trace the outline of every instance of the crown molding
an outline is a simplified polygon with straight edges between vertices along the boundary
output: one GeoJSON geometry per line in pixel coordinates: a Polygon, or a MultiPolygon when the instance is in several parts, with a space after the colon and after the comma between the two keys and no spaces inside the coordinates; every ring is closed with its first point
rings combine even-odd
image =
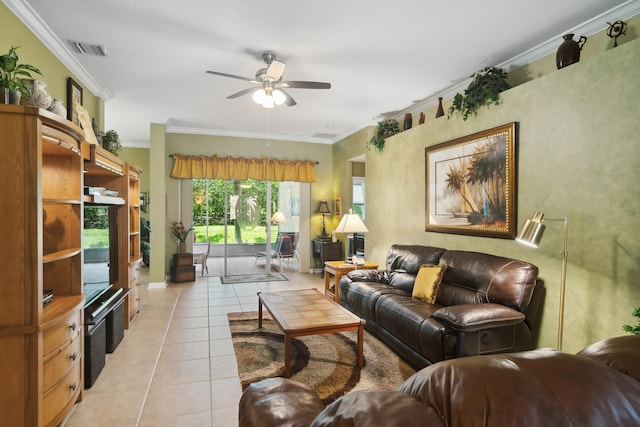
{"type": "Polygon", "coordinates": [[[330,144],[334,143],[333,139],[290,135],[274,134],[270,134],[258,132],[251,132],[203,128],[179,126],[172,125],[169,121],[166,125],[166,133],[218,136],[224,136],[249,139],[265,139],[281,141],[305,142],[309,143],[330,144]]]}
{"type": "Polygon", "coordinates": [[[90,92],[106,101],[110,100],[112,96],[109,91],[102,87],[75,58],[64,42],[57,37],[50,28],[25,0],[1,0],[37,37],[75,76],[90,92]]]}
{"type": "MultiPolygon", "coordinates": [[[[511,70],[523,67],[556,52],[563,35],[572,33],[590,36],[608,28],[609,23],[630,18],[640,13],[640,0],[628,0],[627,1],[577,26],[567,30],[536,46],[496,66],[507,70],[511,70]]],[[[393,118],[401,120],[406,113],[413,113],[434,108],[438,103],[438,98],[449,99],[453,98],[456,94],[464,91],[472,80],[471,78],[442,89],[437,93],[412,104],[396,114],[393,118]]]]}

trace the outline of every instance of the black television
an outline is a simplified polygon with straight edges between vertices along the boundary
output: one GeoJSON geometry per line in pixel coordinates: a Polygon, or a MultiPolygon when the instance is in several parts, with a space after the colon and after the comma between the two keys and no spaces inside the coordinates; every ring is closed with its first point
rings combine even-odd
{"type": "Polygon", "coordinates": [[[117,275],[110,266],[118,264],[110,261],[117,259],[117,250],[116,229],[116,206],[85,204],[84,209],[83,244],[84,255],[83,276],[83,292],[85,296],[85,308],[90,305],[112,287],[117,275]]]}

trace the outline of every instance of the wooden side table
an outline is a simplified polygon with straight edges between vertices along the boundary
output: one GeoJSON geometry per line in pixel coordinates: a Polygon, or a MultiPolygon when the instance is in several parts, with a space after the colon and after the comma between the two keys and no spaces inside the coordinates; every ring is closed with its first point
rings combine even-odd
{"type": "Polygon", "coordinates": [[[355,266],[354,264],[345,263],[344,261],[327,261],[325,264],[324,274],[325,286],[325,294],[337,303],[341,302],[340,301],[339,289],[338,286],[342,275],[347,273],[350,271],[357,269],[378,269],[379,264],[377,264],[365,261],[364,264],[355,266]],[[334,290],[331,289],[331,283],[330,276],[335,275],[335,281],[334,290]]]}

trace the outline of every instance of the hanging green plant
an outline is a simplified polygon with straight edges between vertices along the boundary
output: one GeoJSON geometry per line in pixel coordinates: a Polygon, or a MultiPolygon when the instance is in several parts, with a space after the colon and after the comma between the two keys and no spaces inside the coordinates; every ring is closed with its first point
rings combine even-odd
{"type": "Polygon", "coordinates": [[[623,325],[623,330],[626,332],[633,334],[640,334],[640,307],[637,307],[632,313],[632,315],[638,318],[639,320],[637,325],[623,325]]]}
{"type": "Polygon", "coordinates": [[[455,112],[459,112],[465,122],[469,116],[477,114],[478,109],[483,106],[492,104],[496,105],[500,105],[500,98],[499,94],[503,91],[511,87],[506,79],[507,76],[504,70],[498,67],[488,67],[470,76],[474,78],[462,95],[458,93],[454,96],[452,105],[448,111],[449,119],[455,112]]]}
{"type": "Polygon", "coordinates": [[[385,120],[378,122],[376,132],[369,141],[369,145],[373,146],[377,152],[382,152],[385,144],[385,139],[396,134],[400,133],[400,129],[399,122],[394,119],[385,119],[385,120]]]}

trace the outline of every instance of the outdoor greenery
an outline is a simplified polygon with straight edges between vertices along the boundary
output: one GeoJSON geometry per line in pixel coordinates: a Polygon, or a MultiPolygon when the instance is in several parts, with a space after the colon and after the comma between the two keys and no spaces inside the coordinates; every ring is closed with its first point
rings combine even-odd
{"type": "Polygon", "coordinates": [[[84,211],[84,224],[83,247],[88,248],[102,248],[109,247],[108,222],[108,208],[103,206],[92,206],[86,205],[84,211]]]}
{"type": "Polygon", "coordinates": [[[477,114],[478,109],[483,106],[493,104],[500,105],[500,98],[499,94],[503,91],[511,87],[506,80],[507,75],[505,71],[498,67],[488,67],[470,76],[474,78],[462,95],[458,93],[454,96],[452,105],[448,111],[448,117],[451,117],[455,112],[459,112],[465,121],[469,116],[477,114]]]}
{"type": "Polygon", "coordinates": [[[83,236],[83,248],[105,248],[109,247],[109,240],[108,229],[85,229],[83,236]]]}
{"type": "MultiPolygon", "coordinates": [[[[267,201],[267,182],[248,179],[243,181],[236,180],[232,181],[201,179],[193,179],[193,186],[194,201],[193,208],[193,223],[195,230],[196,242],[205,242],[205,226],[209,224],[209,241],[213,243],[222,243],[224,239],[225,185],[227,189],[227,196],[230,200],[232,195],[252,197],[259,207],[259,220],[256,227],[252,229],[243,228],[236,221],[231,219],[228,221],[230,228],[228,236],[228,243],[258,243],[265,242],[266,211],[267,201]]],[[[278,196],[279,182],[271,182],[271,188],[273,205],[272,210],[274,210],[278,196]]],[[[231,206],[228,201],[228,209],[231,210],[231,206]]],[[[273,226],[273,230],[278,228],[273,226]]]]}

